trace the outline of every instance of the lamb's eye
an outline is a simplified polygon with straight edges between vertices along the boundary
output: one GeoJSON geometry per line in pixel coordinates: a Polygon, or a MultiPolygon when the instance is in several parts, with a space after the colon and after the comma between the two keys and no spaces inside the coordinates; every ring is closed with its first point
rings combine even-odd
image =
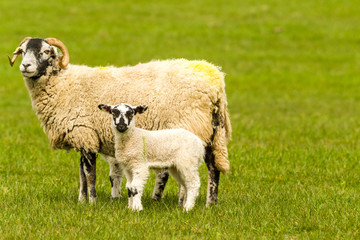
{"type": "Polygon", "coordinates": [[[51,52],[49,50],[45,50],[44,52],[45,54],[49,54],[51,52]]]}

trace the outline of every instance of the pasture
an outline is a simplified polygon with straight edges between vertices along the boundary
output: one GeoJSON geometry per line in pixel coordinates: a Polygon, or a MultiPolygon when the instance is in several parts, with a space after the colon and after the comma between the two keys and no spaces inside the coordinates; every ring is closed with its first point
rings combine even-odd
{"type": "Polygon", "coordinates": [[[1,0],[0,6],[0,239],[259,239],[360,239],[360,23],[359,18],[360,6],[356,0],[270,1],[250,0],[195,0],[122,1],[112,0],[48,1],[40,0],[31,2],[1,0]],[[177,206],[177,184],[170,178],[161,202],[153,202],[150,198],[154,183],[154,173],[147,183],[143,198],[144,211],[136,214],[128,210],[124,179],[121,201],[110,201],[109,165],[99,157],[97,164],[97,205],[78,204],[79,172],[79,153],[52,150],[36,116],[18,67],[20,60],[11,69],[6,55],[12,53],[25,36],[40,37],[56,37],[66,45],[70,53],[70,63],[94,66],[118,66],[131,65],[156,59],[180,58],[193,59],[205,59],[221,67],[226,74],[226,88],[233,131],[232,140],[228,145],[231,171],[220,177],[218,206],[205,208],[207,176],[206,164],[202,165],[200,173],[202,186],[194,210],[187,214],[177,206]]]}

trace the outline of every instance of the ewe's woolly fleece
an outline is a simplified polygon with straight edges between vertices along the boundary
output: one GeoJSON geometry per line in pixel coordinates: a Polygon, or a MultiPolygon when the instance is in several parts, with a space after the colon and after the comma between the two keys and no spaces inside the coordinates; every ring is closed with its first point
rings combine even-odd
{"type": "Polygon", "coordinates": [[[149,110],[137,118],[137,126],[149,130],[155,130],[171,128],[183,128],[192,132],[198,136],[206,143],[212,143],[213,152],[215,156],[215,165],[221,172],[226,173],[229,169],[228,155],[226,145],[231,135],[231,127],[227,109],[227,102],[224,87],[224,74],[215,66],[205,61],[190,61],[182,59],[174,60],[154,61],[129,67],[99,67],[95,68],[78,65],[71,65],[54,76],[45,75],[35,82],[31,79],[24,77],[36,113],[53,148],[82,150],[100,153],[114,157],[114,136],[111,127],[111,116],[103,113],[96,107],[100,104],[117,104],[125,102],[133,105],[148,104],[149,110]],[[218,120],[214,121],[212,116],[217,116],[218,120]],[[215,131],[215,135],[212,142],[212,136],[215,131]]]}

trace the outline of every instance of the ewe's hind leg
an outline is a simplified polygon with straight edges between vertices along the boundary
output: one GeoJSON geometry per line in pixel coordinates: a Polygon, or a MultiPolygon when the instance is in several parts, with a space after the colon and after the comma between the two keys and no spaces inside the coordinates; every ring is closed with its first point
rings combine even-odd
{"type": "Polygon", "coordinates": [[[169,174],[167,170],[165,169],[161,170],[155,170],[156,176],[156,180],[154,189],[152,195],[152,199],[155,200],[160,200],[162,196],[164,189],[169,177],[169,174]]]}
{"type": "Polygon", "coordinates": [[[214,156],[212,150],[211,146],[208,146],[204,149],[206,149],[205,161],[208,169],[208,180],[207,195],[206,206],[215,205],[216,205],[217,201],[218,193],[218,189],[220,174],[220,172],[215,166],[214,156]]]}
{"type": "Polygon", "coordinates": [[[91,203],[96,202],[96,153],[86,152],[82,150],[81,152],[80,175],[80,182],[81,184],[80,189],[79,200],[84,200],[84,195],[86,199],[86,193],[84,194],[84,190],[86,185],[89,195],[89,202],[91,203]],[[85,175],[85,182],[83,178],[85,175]]]}

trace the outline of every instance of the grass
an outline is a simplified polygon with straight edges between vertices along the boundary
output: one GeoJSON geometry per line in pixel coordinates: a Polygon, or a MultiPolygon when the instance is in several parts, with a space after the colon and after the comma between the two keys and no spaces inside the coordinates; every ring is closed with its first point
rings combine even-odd
{"type": "MultiPolygon", "coordinates": [[[[358,20],[359,6],[355,0],[337,1],[333,0],[295,1],[276,0],[212,1],[129,1],[45,1],[41,0],[26,4],[18,0],[0,2],[0,53],[0,137],[0,239],[119,239],[123,238],[178,239],[360,239],[360,166],[359,162],[360,112],[360,24],[358,20]],[[32,109],[29,97],[16,64],[14,68],[9,67],[6,57],[25,36],[59,38],[66,44],[70,52],[71,62],[76,64],[124,66],[156,59],[178,58],[205,59],[223,67],[226,77],[226,86],[233,129],[233,139],[228,146],[232,172],[221,176],[219,199],[217,207],[205,208],[207,171],[204,163],[200,171],[202,185],[195,209],[189,213],[183,213],[177,205],[177,186],[171,178],[161,202],[152,202],[150,198],[154,180],[154,174],[148,182],[143,199],[144,211],[138,214],[128,211],[126,198],[111,202],[107,162],[99,160],[97,164],[97,185],[98,201],[96,205],[77,203],[79,179],[78,173],[79,153],[52,150],[32,109]]],[[[124,187],[122,195],[127,196],[124,187]]]]}

